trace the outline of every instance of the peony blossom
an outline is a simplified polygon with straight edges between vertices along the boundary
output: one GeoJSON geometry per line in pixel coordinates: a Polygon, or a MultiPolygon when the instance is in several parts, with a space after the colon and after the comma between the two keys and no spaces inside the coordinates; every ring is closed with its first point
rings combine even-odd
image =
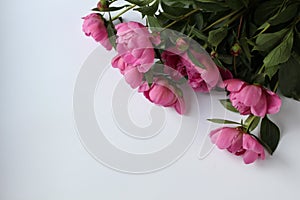
{"type": "Polygon", "coordinates": [[[217,85],[220,79],[219,71],[218,71],[217,67],[208,55],[191,50],[189,50],[198,61],[200,63],[203,65],[204,69],[197,66],[193,63],[189,57],[187,52],[183,52],[176,48],[170,48],[162,53],[162,59],[167,67],[170,67],[178,71],[182,76],[186,76],[189,84],[194,90],[202,92],[207,92],[217,85]]]}
{"type": "Polygon", "coordinates": [[[129,83],[132,88],[136,88],[142,84],[143,77],[146,72],[151,68],[154,62],[154,50],[152,44],[150,40],[150,36],[151,36],[146,27],[139,23],[135,22],[129,22],[127,23],[123,23],[116,25],[117,35],[117,50],[118,54],[112,61],[112,66],[119,69],[124,76],[127,83],[129,83]]]}
{"type": "Polygon", "coordinates": [[[179,114],[183,114],[185,111],[185,105],[183,97],[179,95],[175,88],[168,83],[168,81],[161,79],[155,79],[150,88],[146,82],[139,87],[139,92],[143,92],[144,96],[150,101],[153,103],[166,107],[173,107],[179,114]]]}
{"type": "Polygon", "coordinates": [[[244,82],[238,79],[230,79],[224,81],[225,86],[226,90],[230,92],[229,98],[233,106],[243,115],[254,114],[252,115],[263,117],[267,114],[273,114],[277,113],[280,109],[281,105],[281,100],[279,96],[275,93],[258,85],[251,85],[244,82]]]}
{"type": "Polygon", "coordinates": [[[252,136],[251,135],[246,133],[239,127],[237,128],[223,127],[217,129],[210,132],[210,136],[212,143],[216,144],[217,147],[221,149],[226,149],[233,154],[237,155],[238,156],[242,156],[245,164],[249,164],[252,163],[259,158],[263,160],[265,159],[265,155],[263,146],[252,136]]]}
{"type": "Polygon", "coordinates": [[[152,43],[150,42],[151,35],[146,27],[139,23],[135,22],[129,22],[125,23],[122,23],[115,26],[117,33],[118,38],[117,39],[117,51],[119,55],[123,57],[124,61],[129,64],[137,67],[139,72],[143,72],[144,73],[148,71],[151,67],[154,61],[154,57],[155,55],[152,43]]]}
{"type": "Polygon", "coordinates": [[[81,18],[85,20],[84,21],[82,27],[83,32],[88,36],[91,36],[98,42],[108,50],[112,50],[112,46],[108,38],[108,34],[106,28],[103,18],[100,15],[93,13],[89,15],[86,15],[88,16],[81,18]]]}

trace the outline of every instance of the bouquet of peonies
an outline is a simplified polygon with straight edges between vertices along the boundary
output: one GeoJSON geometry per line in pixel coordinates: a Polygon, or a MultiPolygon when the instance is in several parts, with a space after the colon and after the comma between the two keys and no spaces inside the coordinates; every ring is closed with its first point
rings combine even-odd
{"type": "Polygon", "coordinates": [[[93,13],[83,17],[83,31],[87,36],[91,36],[108,50],[115,49],[117,54],[112,61],[112,66],[119,69],[124,76],[126,81],[132,88],[136,88],[151,102],[166,107],[172,107],[180,114],[185,114],[185,105],[183,93],[179,86],[184,83],[188,84],[197,92],[208,92],[215,88],[224,88],[228,93],[228,99],[219,100],[226,109],[248,116],[245,121],[237,122],[225,119],[208,119],[212,122],[232,125],[214,130],[210,133],[211,141],[221,149],[226,149],[233,154],[241,156],[246,164],[265,158],[264,148],[271,154],[276,150],[280,137],[280,129],[268,118],[268,114],[274,114],[280,111],[281,98],[276,93],[278,89],[283,96],[300,100],[300,0],[128,0],[124,1],[110,0],[101,0],[93,10],[93,13]],[[123,21],[122,15],[131,9],[140,13],[146,24],[131,21],[127,22],[123,21]],[[251,133],[260,123],[260,134],[257,136],[251,133]]]}

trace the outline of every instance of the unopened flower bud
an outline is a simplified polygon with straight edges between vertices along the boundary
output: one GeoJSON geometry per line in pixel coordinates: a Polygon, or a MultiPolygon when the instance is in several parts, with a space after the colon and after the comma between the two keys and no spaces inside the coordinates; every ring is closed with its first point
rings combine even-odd
{"type": "Polygon", "coordinates": [[[108,8],[108,4],[107,0],[100,0],[97,5],[97,7],[100,11],[108,8]]]}
{"type": "Polygon", "coordinates": [[[214,58],[218,57],[218,53],[215,51],[211,51],[210,56],[212,57],[210,58],[214,58]]]}
{"type": "Polygon", "coordinates": [[[236,56],[240,55],[241,51],[241,48],[239,44],[237,43],[236,43],[232,46],[231,50],[231,54],[234,56],[236,56]]]}

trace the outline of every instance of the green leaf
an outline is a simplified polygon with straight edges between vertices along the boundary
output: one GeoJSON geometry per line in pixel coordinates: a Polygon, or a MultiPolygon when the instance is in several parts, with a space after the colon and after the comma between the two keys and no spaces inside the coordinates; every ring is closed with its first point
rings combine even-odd
{"type": "Polygon", "coordinates": [[[279,66],[277,65],[273,66],[271,66],[265,67],[265,73],[270,79],[276,74],[279,69],[279,66]]]}
{"type": "Polygon", "coordinates": [[[260,117],[254,116],[255,115],[250,115],[245,121],[245,125],[250,132],[254,130],[258,125],[260,121],[260,117]]]}
{"type": "Polygon", "coordinates": [[[150,29],[151,27],[156,28],[160,28],[161,26],[161,25],[157,18],[156,18],[152,16],[147,16],[147,20],[149,24],[150,29]]]}
{"type": "Polygon", "coordinates": [[[194,34],[197,38],[206,42],[208,41],[207,35],[206,37],[200,30],[199,30],[195,28],[193,29],[192,30],[192,34],[194,34]]]}
{"type": "Polygon", "coordinates": [[[284,63],[289,59],[293,45],[293,31],[290,31],[286,36],[283,41],[282,43],[281,43],[267,55],[263,61],[266,67],[270,66],[274,66],[279,64],[284,63]]]}
{"type": "Polygon", "coordinates": [[[149,86],[151,86],[153,82],[153,72],[154,71],[150,70],[144,74],[145,78],[145,79],[147,82],[149,86]]]}
{"type": "Polygon", "coordinates": [[[203,0],[202,2],[198,2],[197,5],[197,6],[199,9],[203,9],[204,11],[213,12],[218,12],[228,10],[228,6],[224,2],[210,1],[211,2],[207,1],[204,4],[203,0]]]}
{"type": "Polygon", "coordinates": [[[242,50],[246,56],[246,57],[248,60],[249,61],[250,61],[252,56],[250,51],[248,41],[247,43],[248,39],[246,37],[242,37],[240,40],[240,42],[242,50]]]}
{"type": "Polygon", "coordinates": [[[280,12],[271,18],[269,19],[269,23],[274,26],[275,25],[276,25],[287,22],[293,18],[298,14],[298,11],[299,5],[291,4],[285,8],[280,12]]]}
{"type": "Polygon", "coordinates": [[[117,11],[123,8],[128,6],[129,5],[125,5],[123,6],[117,7],[113,7],[103,8],[100,10],[97,8],[93,8],[92,11],[105,12],[117,11]]]}
{"type": "Polygon", "coordinates": [[[222,119],[206,119],[209,121],[214,123],[223,124],[235,124],[240,125],[240,123],[238,122],[228,120],[222,119]]]}
{"type": "Polygon", "coordinates": [[[299,101],[300,101],[300,55],[295,52],[293,52],[291,57],[290,58],[287,62],[280,65],[279,74],[279,86],[280,90],[284,96],[291,98],[293,98],[299,101]]]}
{"type": "Polygon", "coordinates": [[[227,28],[221,27],[221,28],[214,30],[213,30],[209,32],[208,41],[212,46],[217,47],[227,35],[227,28]]]}
{"type": "Polygon", "coordinates": [[[107,27],[107,29],[109,40],[113,47],[116,48],[116,31],[113,24],[110,22],[108,22],[107,27]]]}
{"type": "Polygon", "coordinates": [[[239,113],[239,111],[234,107],[232,105],[231,101],[228,99],[223,99],[219,100],[222,105],[227,109],[230,111],[237,113],[239,113]]]}
{"type": "Polygon", "coordinates": [[[278,145],[280,138],[280,131],[276,124],[274,124],[266,115],[262,120],[260,132],[260,138],[261,140],[264,144],[269,153],[272,155],[276,149],[278,145]]]}
{"type": "Polygon", "coordinates": [[[204,65],[203,65],[198,61],[190,50],[187,51],[188,56],[191,60],[193,63],[194,64],[198,67],[203,68],[201,69],[206,69],[204,65]]]}
{"type": "Polygon", "coordinates": [[[204,24],[204,18],[202,13],[198,13],[194,15],[194,21],[196,25],[197,29],[201,30],[203,28],[204,24]]]}
{"type": "Polygon", "coordinates": [[[161,6],[165,14],[169,14],[171,16],[176,17],[180,17],[189,12],[193,9],[189,8],[187,8],[180,2],[172,1],[168,1],[164,0],[162,1],[161,2],[161,6]]]}
{"type": "Polygon", "coordinates": [[[267,33],[258,35],[257,39],[256,40],[256,46],[252,49],[255,50],[264,51],[268,51],[270,50],[277,45],[279,41],[281,41],[284,36],[285,36],[288,31],[288,29],[283,29],[277,32],[271,33],[267,33]]]}
{"type": "Polygon", "coordinates": [[[137,10],[143,14],[144,15],[154,15],[158,9],[159,1],[160,0],[155,0],[155,2],[150,6],[145,6],[135,9],[136,10],[137,10]]]}
{"type": "Polygon", "coordinates": [[[153,2],[155,0],[126,0],[127,2],[140,6],[144,6],[149,4],[153,2]]]}
{"type": "Polygon", "coordinates": [[[267,20],[277,12],[283,2],[282,0],[268,0],[270,1],[265,1],[258,5],[254,13],[254,22],[258,25],[260,25],[267,21],[267,20]]]}
{"type": "Polygon", "coordinates": [[[227,0],[225,1],[228,6],[232,9],[234,10],[238,10],[242,8],[244,6],[244,2],[243,2],[240,0],[227,0]]]}

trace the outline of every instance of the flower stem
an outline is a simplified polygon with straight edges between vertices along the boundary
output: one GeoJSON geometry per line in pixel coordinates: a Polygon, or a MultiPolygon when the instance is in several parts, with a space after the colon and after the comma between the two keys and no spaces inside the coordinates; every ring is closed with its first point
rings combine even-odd
{"type": "Polygon", "coordinates": [[[196,12],[200,10],[197,9],[195,10],[193,10],[188,13],[184,15],[178,19],[172,22],[166,26],[165,25],[164,30],[172,26],[178,22],[186,18],[196,12]]]}
{"type": "Polygon", "coordinates": [[[240,12],[240,10],[236,10],[238,11],[235,11],[221,18],[214,22],[204,29],[202,30],[205,31],[218,24],[225,20],[233,15],[234,15],[239,12],[240,12]]]}
{"type": "Polygon", "coordinates": [[[262,66],[257,73],[257,74],[261,74],[265,67],[264,63],[262,66]]]}
{"type": "Polygon", "coordinates": [[[120,16],[132,9],[137,5],[134,4],[125,9],[117,15],[112,18],[111,21],[117,20],[120,16]]]}
{"type": "Polygon", "coordinates": [[[276,92],[278,88],[279,84],[279,81],[277,81],[273,89],[273,92],[276,92]]]}
{"type": "Polygon", "coordinates": [[[252,126],[255,121],[255,120],[259,120],[261,118],[257,116],[255,116],[251,114],[251,116],[250,114],[246,120],[245,119],[246,132],[249,132],[249,130],[251,131],[255,129],[257,126],[259,121],[254,124],[254,127],[252,127],[252,126]]]}
{"type": "Polygon", "coordinates": [[[236,77],[237,75],[236,62],[236,56],[233,56],[233,63],[234,73],[236,77]]]}

